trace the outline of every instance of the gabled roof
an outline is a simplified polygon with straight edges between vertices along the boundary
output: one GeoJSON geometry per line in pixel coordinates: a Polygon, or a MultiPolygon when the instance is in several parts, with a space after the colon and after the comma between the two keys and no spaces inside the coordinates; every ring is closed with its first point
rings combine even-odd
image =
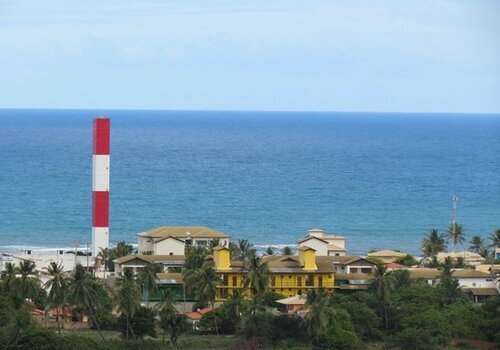
{"type": "Polygon", "coordinates": [[[313,236],[307,236],[302,238],[297,241],[298,244],[303,243],[309,240],[314,239],[318,240],[326,244],[329,242],[321,238],[313,236]]]}
{"type": "Polygon", "coordinates": [[[297,249],[300,251],[306,251],[310,250],[315,251],[317,250],[308,246],[302,246],[297,249]]]}
{"type": "Polygon", "coordinates": [[[437,268],[410,268],[412,269],[408,269],[410,273],[410,278],[413,279],[438,279],[441,273],[437,268]]]}
{"type": "Polygon", "coordinates": [[[368,253],[368,256],[373,257],[402,257],[407,255],[407,254],[399,252],[392,250],[383,250],[381,251],[375,251],[377,252],[368,253]]]}
{"type": "Polygon", "coordinates": [[[215,251],[225,250],[230,251],[230,249],[224,246],[219,245],[215,247],[212,249],[215,251]]]}
{"type": "Polygon", "coordinates": [[[395,270],[393,269],[402,269],[409,268],[405,265],[400,264],[393,262],[386,264],[387,268],[395,270]]]}
{"type": "Polygon", "coordinates": [[[361,260],[374,266],[375,264],[367,259],[362,257],[356,256],[331,256],[332,261],[339,264],[346,265],[351,264],[358,261],[362,261],[361,260]]]}
{"type": "Polygon", "coordinates": [[[146,262],[152,262],[159,263],[157,262],[180,261],[185,261],[186,257],[183,255],[149,255],[139,254],[137,255],[129,255],[116,259],[113,261],[114,263],[123,264],[133,260],[136,259],[146,262]]]}
{"type": "Polygon", "coordinates": [[[208,307],[203,309],[199,309],[193,312],[187,312],[185,313],[186,317],[190,319],[190,320],[197,321],[201,320],[201,319],[203,315],[212,311],[215,309],[219,308],[217,306],[213,308],[212,307],[208,307]]]}
{"type": "Polygon", "coordinates": [[[156,243],[169,239],[171,239],[184,243],[182,244],[186,243],[181,239],[176,237],[170,236],[166,236],[168,237],[159,238],[161,239],[156,239],[155,242],[156,243]]]}
{"type": "Polygon", "coordinates": [[[164,226],[149,230],[145,232],[138,235],[143,237],[160,238],[164,238],[169,236],[179,238],[227,238],[230,236],[227,234],[207,227],[201,226],[164,226]]]}
{"type": "Polygon", "coordinates": [[[312,273],[334,273],[333,262],[333,257],[325,256],[316,256],[315,259],[317,270],[312,271],[304,270],[304,266],[301,264],[298,256],[280,255],[272,255],[270,256],[265,256],[261,258],[263,263],[267,263],[269,268],[270,272],[275,273],[305,273],[303,272],[312,273]]]}
{"type": "Polygon", "coordinates": [[[488,273],[481,272],[474,269],[465,269],[461,270],[455,270],[452,272],[452,276],[456,278],[492,278],[492,276],[488,273]]]}
{"type": "Polygon", "coordinates": [[[327,246],[327,249],[330,251],[346,251],[346,249],[331,243],[330,242],[327,246]]]}
{"type": "Polygon", "coordinates": [[[276,300],[276,302],[281,304],[288,305],[305,305],[307,300],[307,299],[306,295],[297,295],[295,296],[294,296],[282,299],[276,300]]]}

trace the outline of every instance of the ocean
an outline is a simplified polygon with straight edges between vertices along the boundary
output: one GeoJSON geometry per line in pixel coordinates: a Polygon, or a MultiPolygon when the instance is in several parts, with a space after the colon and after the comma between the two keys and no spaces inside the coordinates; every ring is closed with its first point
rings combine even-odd
{"type": "Polygon", "coordinates": [[[311,228],[324,228],[328,233],[346,236],[348,254],[364,254],[371,249],[397,249],[418,255],[424,234],[433,227],[444,232],[452,219],[452,196],[458,194],[458,221],[464,225],[469,240],[474,234],[486,237],[500,226],[500,115],[337,113],[156,111],[85,110],[0,110],[0,248],[30,248],[83,246],[91,241],[91,209],[92,119],[100,114],[112,118],[110,240],[136,242],[136,234],[155,227],[169,225],[204,225],[229,233],[233,239],[245,238],[259,246],[293,244],[311,228]]]}

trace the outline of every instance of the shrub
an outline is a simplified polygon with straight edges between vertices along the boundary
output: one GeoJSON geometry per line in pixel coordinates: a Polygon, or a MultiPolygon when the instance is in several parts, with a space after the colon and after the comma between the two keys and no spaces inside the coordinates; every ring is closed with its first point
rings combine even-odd
{"type": "Polygon", "coordinates": [[[360,348],[361,342],[358,336],[353,332],[343,329],[338,326],[333,326],[326,334],[320,335],[316,344],[314,344],[314,348],[318,350],[332,350],[336,349],[343,350],[352,350],[360,348]]]}

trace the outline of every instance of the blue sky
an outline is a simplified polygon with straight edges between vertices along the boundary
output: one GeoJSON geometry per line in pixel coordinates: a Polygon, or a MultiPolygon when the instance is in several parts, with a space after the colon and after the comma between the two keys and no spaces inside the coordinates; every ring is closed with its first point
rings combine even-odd
{"type": "Polygon", "coordinates": [[[360,111],[500,113],[500,1],[384,1],[328,1],[192,0],[172,1],[92,0],[80,1],[0,0],[0,108],[74,108],[256,110],[360,111]]]}

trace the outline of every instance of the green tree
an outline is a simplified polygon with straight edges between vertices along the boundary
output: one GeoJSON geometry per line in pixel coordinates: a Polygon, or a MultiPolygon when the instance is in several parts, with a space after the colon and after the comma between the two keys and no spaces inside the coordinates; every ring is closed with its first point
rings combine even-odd
{"type": "Polygon", "coordinates": [[[8,262],[6,262],[2,271],[0,275],[0,279],[5,282],[4,283],[4,287],[7,293],[14,291],[16,287],[16,275],[18,270],[14,263],[8,262]]]}
{"type": "Polygon", "coordinates": [[[377,298],[382,311],[382,315],[384,322],[386,330],[390,329],[389,328],[388,317],[388,309],[390,302],[390,294],[393,288],[394,278],[392,274],[387,270],[387,266],[384,264],[377,264],[374,268],[371,278],[376,289],[377,298]]]}
{"type": "Polygon", "coordinates": [[[393,280],[393,286],[395,290],[400,290],[409,288],[412,284],[412,281],[410,277],[410,273],[409,270],[405,269],[400,269],[392,272],[393,280]]]}
{"type": "Polygon", "coordinates": [[[165,333],[169,335],[170,341],[173,347],[177,347],[178,339],[180,335],[186,332],[191,328],[184,315],[169,311],[168,309],[163,309],[160,313],[160,317],[159,326],[165,333]]]}
{"type": "Polygon", "coordinates": [[[49,290],[48,297],[48,303],[50,307],[56,308],[56,319],[58,327],[58,332],[60,336],[60,311],[64,305],[66,300],[67,290],[67,278],[64,272],[63,265],[52,261],[46,269],[48,274],[50,278],[44,285],[45,288],[49,290]]]}
{"type": "Polygon", "coordinates": [[[157,289],[157,285],[156,281],[157,279],[157,273],[163,272],[163,266],[160,264],[149,262],[147,262],[144,266],[139,273],[139,280],[142,287],[144,291],[146,291],[148,307],[149,307],[149,303],[152,297],[154,297],[155,293],[157,289]]]}
{"type": "Polygon", "coordinates": [[[415,259],[412,255],[407,254],[407,255],[401,257],[396,260],[395,262],[409,267],[414,266],[419,264],[419,261],[415,259]]]}
{"type": "Polygon", "coordinates": [[[289,246],[284,246],[282,249],[282,255],[293,255],[293,249],[289,246]]]}
{"type": "Polygon", "coordinates": [[[255,249],[251,243],[248,240],[244,239],[238,239],[237,244],[230,244],[230,248],[232,256],[233,259],[236,260],[240,261],[244,261],[250,256],[255,253],[255,249]]]}
{"type": "Polygon", "coordinates": [[[274,248],[270,246],[266,248],[265,253],[267,255],[274,255],[275,251],[274,253],[274,248]]]}
{"type": "Polygon", "coordinates": [[[249,255],[245,264],[246,273],[243,282],[244,288],[250,288],[253,295],[261,295],[266,292],[269,285],[270,276],[269,269],[267,263],[263,263],[258,255],[254,252],[249,255]]]}
{"type": "Polygon", "coordinates": [[[323,289],[319,289],[318,291],[314,290],[309,291],[307,294],[306,306],[309,310],[305,316],[305,319],[308,335],[314,338],[315,343],[318,343],[320,336],[326,332],[328,325],[328,311],[329,297],[327,292],[323,289]]]}
{"type": "Polygon", "coordinates": [[[96,306],[98,282],[88,273],[82,265],[77,264],[68,280],[68,301],[81,310],[85,314],[89,316],[100,335],[103,341],[105,339],[100,327],[95,317],[95,310],[96,306]]]}
{"type": "Polygon", "coordinates": [[[469,243],[470,243],[469,250],[472,252],[479,254],[484,247],[484,243],[481,237],[476,235],[477,236],[473,236],[469,243]]]}
{"type": "Polygon", "coordinates": [[[465,239],[465,232],[464,227],[460,224],[456,222],[454,222],[449,225],[447,232],[449,237],[453,245],[453,251],[456,252],[456,247],[457,245],[461,245],[464,243],[465,239]]]}
{"type": "Polygon", "coordinates": [[[26,298],[33,299],[36,297],[40,283],[35,268],[35,263],[31,261],[27,260],[23,260],[19,265],[18,271],[19,277],[17,283],[17,291],[21,297],[26,298]]]}
{"type": "Polygon", "coordinates": [[[422,249],[426,257],[434,258],[439,252],[446,251],[446,242],[444,236],[435,229],[431,229],[427,234],[424,239],[422,245],[422,249]]]}
{"type": "MultiPolygon", "coordinates": [[[[196,297],[199,301],[206,305],[208,302],[211,306],[213,310],[215,306],[215,301],[217,293],[218,287],[222,285],[222,282],[212,265],[204,264],[202,267],[196,270],[191,274],[188,275],[185,282],[187,287],[196,297]]],[[[218,328],[216,323],[217,319],[214,318],[215,326],[216,331],[218,328]]]]}
{"type": "Polygon", "coordinates": [[[490,246],[491,248],[495,248],[500,247],[500,229],[496,229],[494,233],[491,234],[489,238],[490,242],[490,246]]]}
{"type": "Polygon", "coordinates": [[[132,270],[126,268],[116,282],[117,288],[116,299],[116,303],[118,310],[122,314],[125,319],[126,325],[126,339],[129,340],[129,331],[131,331],[134,338],[136,337],[131,326],[130,320],[141,306],[141,295],[140,290],[132,270]]]}

